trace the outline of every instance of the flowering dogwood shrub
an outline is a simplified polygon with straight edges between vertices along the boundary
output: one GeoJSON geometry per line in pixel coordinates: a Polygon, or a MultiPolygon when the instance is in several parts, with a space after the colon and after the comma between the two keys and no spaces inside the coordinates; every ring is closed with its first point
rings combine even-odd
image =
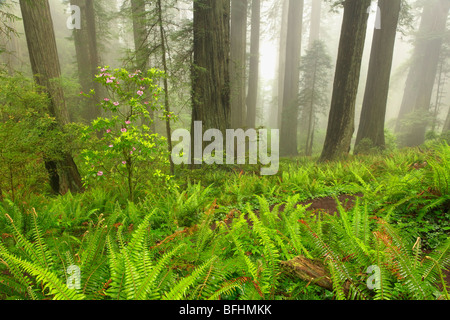
{"type": "MultiPolygon", "coordinates": [[[[166,181],[170,180],[170,176],[164,173],[164,168],[169,162],[166,138],[152,132],[150,126],[153,121],[150,116],[149,110],[161,110],[164,117],[172,118],[172,114],[167,114],[158,103],[158,99],[161,89],[156,83],[160,78],[164,76],[162,72],[156,69],[150,69],[145,73],[139,70],[132,73],[124,69],[116,69],[112,70],[108,67],[103,67],[95,79],[106,88],[107,96],[100,102],[106,116],[95,119],[83,134],[84,141],[96,141],[95,147],[83,150],[83,156],[89,172],[85,178],[86,185],[93,179],[97,180],[108,179],[116,180],[120,185],[125,178],[131,201],[134,199],[134,190],[139,180],[147,179],[149,175],[144,175],[143,171],[150,171],[152,176],[162,178],[166,181]]],[[[90,97],[92,93],[83,95],[90,97]]]]}

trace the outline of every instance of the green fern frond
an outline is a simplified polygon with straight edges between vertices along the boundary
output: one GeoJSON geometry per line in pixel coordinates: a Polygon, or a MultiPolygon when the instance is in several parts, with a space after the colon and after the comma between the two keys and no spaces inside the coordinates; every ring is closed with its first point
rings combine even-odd
{"type": "Polygon", "coordinates": [[[48,290],[48,295],[52,296],[54,300],[81,300],[86,299],[84,295],[77,293],[77,290],[69,289],[66,284],[61,281],[56,274],[50,271],[43,268],[39,265],[21,259],[12,254],[2,252],[2,254],[6,260],[16,264],[18,266],[25,272],[35,277],[38,281],[42,282],[44,290],[48,290]]]}
{"type": "Polygon", "coordinates": [[[162,300],[180,300],[185,298],[187,290],[197,281],[199,281],[199,279],[206,271],[211,264],[216,260],[215,255],[202,265],[198,267],[193,271],[191,275],[183,278],[168,292],[164,294],[162,300]]]}

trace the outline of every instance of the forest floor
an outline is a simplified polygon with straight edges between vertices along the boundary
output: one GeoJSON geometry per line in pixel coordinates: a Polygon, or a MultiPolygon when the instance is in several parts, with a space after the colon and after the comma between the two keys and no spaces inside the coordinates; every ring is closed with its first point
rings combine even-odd
{"type": "MultiPolygon", "coordinates": [[[[449,252],[450,218],[450,147],[445,144],[428,148],[404,150],[385,155],[360,156],[337,162],[320,164],[309,158],[283,159],[278,176],[261,177],[250,167],[223,168],[207,167],[195,171],[180,170],[175,178],[180,188],[169,192],[157,183],[142,185],[137,189],[135,202],[129,202],[124,184],[120,182],[101,181],[84,193],[56,197],[40,194],[17,201],[4,200],[0,205],[0,259],[18,262],[14,269],[7,270],[7,264],[0,264],[0,298],[30,298],[29,289],[21,284],[31,282],[37,285],[33,292],[39,299],[53,296],[36,284],[49,274],[40,274],[42,261],[53,260],[51,283],[66,276],[61,272],[69,263],[80,263],[86,288],[77,297],[92,299],[114,298],[127,299],[135,296],[131,283],[124,285],[118,282],[135,277],[131,270],[144,270],[148,266],[140,264],[150,258],[158,267],[158,293],[152,298],[179,297],[201,299],[221,290],[223,299],[334,299],[339,293],[339,286],[332,292],[285,278],[276,261],[288,261],[302,254],[321,259],[324,250],[341,258],[335,269],[344,264],[364,286],[365,277],[362,273],[371,263],[368,255],[353,259],[360,251],[352,239],[385,239],[384,255],[388,255],[392,248],[400,248],[400,244],[393,245],[394,235],[378,221],[387,221],[394,227],[406,250],[402,261],[426,263],[427,254],[436,258],[435,251],[448,243],[445,253],[449,252]],[[208,285],[208,290],[181,290],[179,285],[193,286],[196,280],[208,285]],[[25,268],[26,278],[13,280],[21,267],[25,268]],[[336,235],[327,234],[318,221],[323,221],[336,235]],[[126,246],[133,246],[132,256],[128,256],[126,246]],[[182,253],[174,254],[181,246],[186,246],[182,253]],[[209,264],[214,256],[219,257],[213,265],[209,264]],[[420,241],[421,252],[414,251],[420,241]],[[26,260],[15,260],[15,255],[26,260]],[[208,277],[213,274],[215,282],[208,277]]],[[[389,288],[391,295],[408,300],[420,291],[408,286],[389,288]]],[[[57,287],[52,291],[55,297],[76,296],[57,287]]],[[[443,265],[442,271],[447,285],[450,286],[450,268],[443,265]]],[[[368,241],[363,252],[377,252],[368,241]]],[[[361,291],[367,299],[375,293],[361,291]]],[[[436,286],[443,290],[442,282],[437,281],[436,286]]],[[[138,285],[144,279],[133,279],[138,285]]]]}

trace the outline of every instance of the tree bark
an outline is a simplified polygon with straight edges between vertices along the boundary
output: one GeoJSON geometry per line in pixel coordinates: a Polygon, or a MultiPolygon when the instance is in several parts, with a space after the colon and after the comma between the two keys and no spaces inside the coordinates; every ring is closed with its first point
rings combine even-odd
{"type": "MultiPolygon", "coordinates": [[[[49,112],[56,120],[60,130],[64,130],[65,125],[69,124],[69,115],[66,105],[63,91],[59,81],[61,74],[52,20],[48,0],[36,0],[32,2],[25,0],[20,0],[20,5],[32,70],[36,83],[45,90],[49,97],[49,112]]],[[[49,172],[52,189],[57,193],[64,194],[70,190],[72,192],[78,192],[83,190],[81,178],[76,165],[68,151],[56,150],[61,156],[56,160],[46,160],[46,166],[49,172]]]]}
{"type": "Polygon", "coordinates": [[[245,125],[246,117],[246,78],[247,30],[247,16],[248,0],[231,0],[231,32],[230,43],[231,49],[230,62],[231,92],[230,90],[231,110],[231,125],[233,129],[241,128],[245,125]]]}
{"type": "Polygon", "coordinates": [[[323,161],[333,160],[350,153],[351,141],[354,133],[355,105],[359,82],[362,57],[364,48],[368,17],[367,8],[370,6],[371,0],[346,0],[344,3],[344,14],[341,32],[332,98],[327,131],[324,146],[320,160],[323,161]]]}
{"type": "Polygon", "coordinates": [[[281,122],[280,139],[280,156],[295,156],[298,154],[297,145],[297,133],[299,105],[298,96],[299,92],[300,70],[301,41],[302,35],[303,12],[304,0],[290,0],[289,4],[288,23],[285,74],[283,96],[283,106],[281,122]]]}
{"type": "Polygon", "coordinates": [[[247,102],[247,128],[251,129],[256,127],[256,114],[258,95],[259,79],[260,41],[260,30],[261,0],[252,0],[251,37],[250,62],[249,73],[249,80],[247,102]]]}
{"type": "Polygon", "coordinates": [[[385,149],[385,136],[384,132],[385,126],[386,107],[388,98],[393,55],[399,17],[401,6],[401,0],[379,0],[380,13],[381,17],[381,29],[375,29],[373,39],[367,79],[359,127],[355,144],[355,152],[359,144],[363,139],[370,139],[374,147],[385,149]]]}
{"type": "Polygon", "coordinates": [[[416,41],[412,58],[412,64],[409,71],[407,79],[403,98],[399,114],[396,125],[396,132],[403,136],[400,142],[402,146],[412,147],[422,144],[425,139],[425,134],[428,123],[424,120],[412,126],[405,126],[401,123],[407,116],[415,112],[423,113],[424,118],[429,110],[430,104],[435,81],[443,38],[446,28],[447,19],[450,8],[450,0],[432,0],[424,6],[419,31],[416,37],[416,41]]]}
{"type": "Polygon", "coordinates": [[[93,0],[71,0],[71,4],[80,7],[81,19],[81,29],[74,29],[73,31],[76,53],[78,69],[79,81],[83,92],[89,93],[92,88],[95,92],[94,98],[87,100],[82,113],[84,120],[90,122],[100,116],[101,112],[99,106],[101,94],[100,95],[101,88],[100,84],[94,80],[95,76],[98,72],[99,60],[97,45],[97,40],[95,12],[93,0]]]}
{"type": "Polygon", "coordinates": [[[194,21],[193,25],[194,41],[192,75],[192,129],[191,133],[194,134],[194,121],[202,121],[203,127],[203,131],[210,129],[220,129],[225,137],[226,130],[231,128],[230,85],[229,87],[230,78],[229,72],[230,48],[230,0],[196,0],[194,3],[194,21]]]}

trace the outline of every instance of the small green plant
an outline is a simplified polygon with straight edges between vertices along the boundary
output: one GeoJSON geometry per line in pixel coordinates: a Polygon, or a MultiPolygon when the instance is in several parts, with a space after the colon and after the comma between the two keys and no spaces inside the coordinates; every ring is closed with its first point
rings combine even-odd
{"type": "MultiPolygon", "coordinates": [[[[108,117],[101,117],[93,121],[91,126],[87,128],[84,134],[84,142],[95,141],[91,148],[84,149],[82,153],[88,172],[86,182],[93,178],[99,180],[105,179],[123,181],[127,186],[130,200],[134,202],[134,191],[137,184],[144,176],[143,172],[150,171],[154,177],[161,178],[165,181],[170,180],[170,176],[164,173],[164,167],[168,162],[168,158],[165,138],[151,131],[150,126],[153,120],[150,116],[149,109],[157,110],[161,108],[158,104],[158,96],[161,90],[156,83],[164,75],[156,69],[150,69],[145,73],[139,70],[131,73],[124,69],[110,70],[108,66],[100,69],[100,74],[96,76],[96,81],[100,82],[107,90],[109,96],[104,98],[101,104],[108,117]]],[[[163,118],[172,118],[173,114],[168,114],[163,110],[163,118]]]]}

